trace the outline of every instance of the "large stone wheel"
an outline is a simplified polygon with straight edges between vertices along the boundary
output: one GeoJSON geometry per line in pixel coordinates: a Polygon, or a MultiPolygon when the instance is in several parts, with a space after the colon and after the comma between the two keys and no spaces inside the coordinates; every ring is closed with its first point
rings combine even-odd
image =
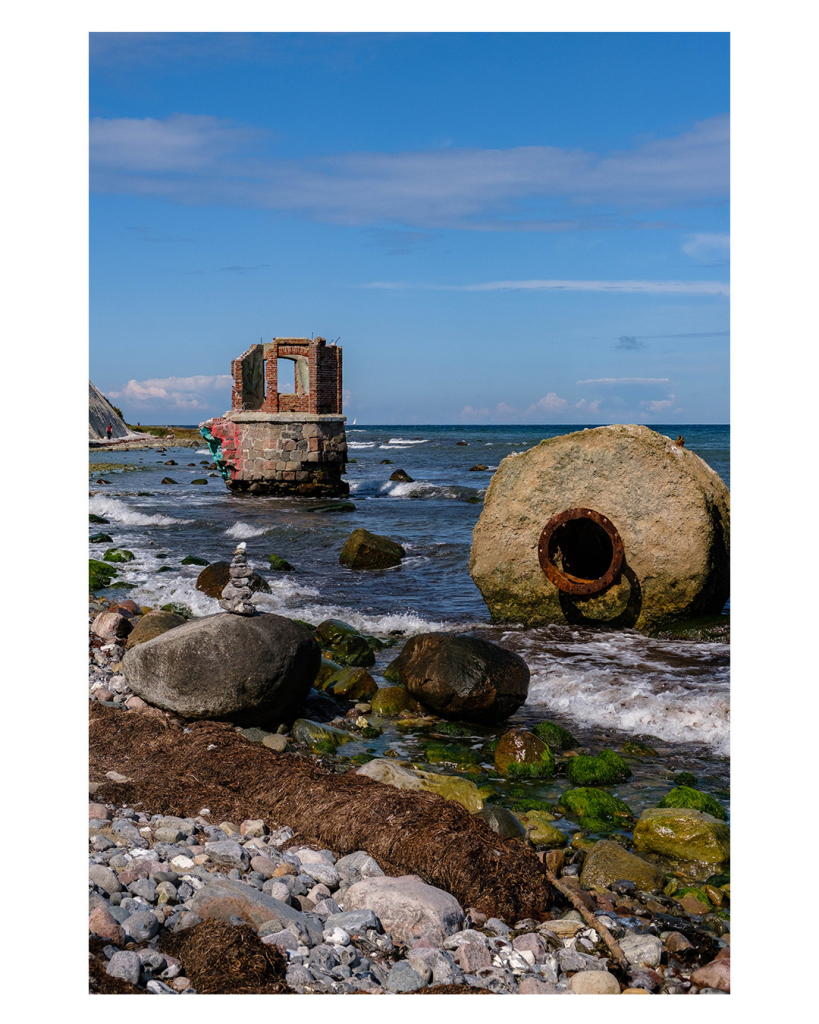
{"type": "Polygon", "coordinates": [[[505,457],[494,475],[473,535],[470,571],[495,621],[515,621],[530,625],[561,623],[644,628],[683,618],[720,613],[729,594],[729,492],[717,473],[694,453],[644,426],[614,425],[580,431],[543,441],[530,451],[505,457]]]}

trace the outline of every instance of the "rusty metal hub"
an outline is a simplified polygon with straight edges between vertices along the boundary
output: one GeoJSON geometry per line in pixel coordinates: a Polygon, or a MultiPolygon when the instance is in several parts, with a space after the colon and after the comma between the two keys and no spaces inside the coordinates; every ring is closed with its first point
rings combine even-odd
{"type": "Polygon", "coordinates": [[[624,546],[618,531],[608,518],[593,509],[579,507],[567,510],[553,517],[542,530],[538,546],[538,554],[540,565],[548,579],[563,592],[579,596],[588,596],[602,592],[616,580],[620,573],[624,558],[624,546]]]}

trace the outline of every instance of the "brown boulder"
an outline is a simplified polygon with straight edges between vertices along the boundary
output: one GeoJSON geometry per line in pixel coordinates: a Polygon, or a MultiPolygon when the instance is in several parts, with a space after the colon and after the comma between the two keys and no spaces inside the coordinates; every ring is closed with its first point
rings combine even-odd
{"type": "MultiPolygon", "coordinates": [[[[230,563],[226,561],[218,561],[206,566],[199,575],[196,582],[196,589],[204,593],[208,596],[217,599],[221,597],[222,591],[229,581],[229,573],[230,563]]],[[[250,588],[252,592],[258,592],[271,593],[270,586],[255,570],[251,575],[250,588]]]]}
{"type": "Polygon", "coordinates": [[[592,848],[586,856],[580,878],[583,885],[588,888],[597,886],[608,889],[618,880],[627,880],[636,884],[640,889],[650,891],[662,887],[662,875],[653,865],[627,851],[618,843],[608,840],[599,840],[592,848]]]}
{"type": "Polygon", "coordinates": [[[105,611],[96,616],[92,625],[92,632],[103,639],[121,639],[127,637],[133,629],[133,624],[130,620],[130,616],[111,611],[105,611]]]}
{"type": "Polygon", "coordinates": [[[488,641],[441,633],[427,633],[413,636],[390,667],[410,694],[425,707],[446,718],[491,724],[502,721],[516,711],[525,701],[528,693],[529,669],[521,657],[488,641]]]}
{"type": "Polygon", "coordinates": [[[353,570],[377,570],[389,568],[400,564],[406,553],[403,547],[385,536],[373,534],[366,530],[359,528],[352,532],[345,543],[339,556],[339,562],[353,570]]]}
{"type": "Polygon", "coordinates": [[[548,777],[554,774],[554,759],[549,748],[534,734],[523,729],[513,729],[503,735],[496,748],[494,761],[496,770],[502,775],[511,776],[548,777]]]}
{"type": "Polygon", "coordinates": [[[185,618],[174,613],[158,610],[149,612],[138,622],[128,637],[126,647],[130,649],[169,630],[185,623],[185,618]]]}

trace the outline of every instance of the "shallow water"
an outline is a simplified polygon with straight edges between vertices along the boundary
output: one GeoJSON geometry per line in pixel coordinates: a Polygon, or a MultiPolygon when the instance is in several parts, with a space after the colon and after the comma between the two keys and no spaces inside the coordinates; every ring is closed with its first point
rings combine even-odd
{"type": "MultiPolygon", "coordinates": [[[[211,457],[206,447],[91,454],[90,511],[109,519],[110,526],[91,526],[90,532],[107,531],[116,545],[134,551],[136,561],[119,565],[121,581],[135,585],[128,595],[144,604],[184,603],[198,616],[220,611],[217,602],[194,590],[200,567],[179,565],[185,554],[199,555],[211,561],[228,559],[238,540],[246,540],[249,559],[271,584],[272,594],[257,596],[258,607],[315,623],[339,616],[364,632],[380,635],[447,629],[474,633],[517,651],[532,671],[529,699],[513,720],[520,725],[547,718],[560,722],[588,746],[615,745],[634,735],[648,735],[663,759],[643,766],[633,759],[634,779],[613,791],[637,807],[654,796],[658,785],[666,793],[673,771],[692,770],[707,791],[724,790],[728,785],[729,681],[728,644],[654,640],[633,632],[558,626],[529,629],[492,626],[485,605],[468,572],[471,535],[491,473],[505,455],[532,447],[544,438],[568,432],[567,427],[348,427],[349,463],[347,477],[356,511],[331,515],[312,511],[326,503],[310,499],[242,497],[228,493],[220,476],[208,476],[211,457]],[[360,526],[400,541],[409,554],[400,567],[382,572],[356,573],[339,566],[338,553],[350,531],[360,526]],[[295,565],[294,573],[266,572],[271,551],[295,565]],[[390,482],[389,475],[400,467],[415,479],[412,483],[390,482]],[[488,471],[470,472],[471,465],[487,464],[488,471]],[[107,471],[106,462],[130,467],[107,471]],[[190,484],[205,476],[207,486],[190,484]],[[177,485],[159,483],[169,475],[177,485]]],[[[729,483],[729,434],[728,427],[673,425],[655,428],[669,436],[685,435],[686,443],[729,483]]],[[[409,738],[396,751],[413,757],[421,748],[409,738]]],[[[91,556],[99,558],[110,544],[91,544],[91,556]]],[[[392,659],[393,650],[379,655],[380,666],[392,659]]]]}

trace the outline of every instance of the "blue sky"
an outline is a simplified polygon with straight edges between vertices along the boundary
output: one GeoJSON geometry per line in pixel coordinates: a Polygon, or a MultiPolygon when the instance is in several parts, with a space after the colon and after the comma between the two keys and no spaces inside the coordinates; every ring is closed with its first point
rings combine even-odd
{"type": "Polygon", "coordinates": [[[132,422],[196,422],[229,408],[229,361],[253,343],[280,335],[323,335],[344,347],[345,412],[360,423],[727,423],[729,414],[728,187],[729,41],[726,33],[95,34],[91,35],[90,375],[132,422]]]}

